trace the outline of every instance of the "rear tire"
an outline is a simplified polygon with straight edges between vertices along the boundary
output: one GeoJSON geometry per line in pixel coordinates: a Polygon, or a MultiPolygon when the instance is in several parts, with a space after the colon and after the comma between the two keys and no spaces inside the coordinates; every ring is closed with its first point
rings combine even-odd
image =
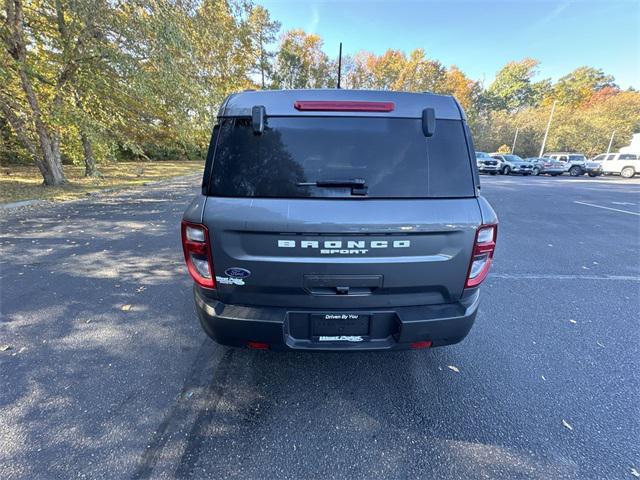
{"type": "Polygon", "coordinates": [[[511,168],[509,166],[505,166],[502,170],[502,174],[505,175],[509,175],[511,172],[511,168]]]}
{"type": "Polygon", "coordinates": [[[620,175],[624,178],[629,179],[634,177],[635,173],[635,169],[632,167],[626,167],[622,169],[620,175]]]}
{"type": "Polygon", "coordinates": [[[596,177],[599,175],[595,173],[589,173],[588,176],[594,178],[592,177],[596,177]]]}
{"type": "Polygon", "coordinates": [[[576,177],[579,176],[583,175],[583,173],[582,169],[578,166],[574,166],[570,168],[569,171],[570,176],[576,177]]]}
{"type": "Polygon", "coordinates": [[[540,175],[540,170],[538,168],[534,168],[532,172],[533,175],[536,176],[540,175]]]}

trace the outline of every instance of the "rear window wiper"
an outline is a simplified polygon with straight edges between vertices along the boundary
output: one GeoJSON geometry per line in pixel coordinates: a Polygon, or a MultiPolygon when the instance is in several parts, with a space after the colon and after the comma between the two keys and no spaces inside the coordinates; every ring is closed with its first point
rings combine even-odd
{"type": "Polygon", "coordinates": [[[365,179],[356,178],[354,179],[334,179],[320,180],[313,182],[301,182],[297,183],[297,186],[314,186],[324,188],[351,188],[351,195],[367,195],[367,188],[365,179]]]}

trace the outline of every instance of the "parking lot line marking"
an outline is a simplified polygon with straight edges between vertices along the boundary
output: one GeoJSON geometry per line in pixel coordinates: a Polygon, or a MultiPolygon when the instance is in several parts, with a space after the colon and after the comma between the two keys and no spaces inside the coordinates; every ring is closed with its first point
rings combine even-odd
{"type": "Polygon", "coordinates": [[[618,212],[623,213],[632,214],[630,215],[640,216],[640,213],[619,209],[588,203],[586,202],[574,201],[574,203],[583,205],[592,206],[592,207],[604,209],[618,212]]]}
{"type": "Polygon", "coordinates": [[[509,279],[520,280],[596,280],[600,281],[604,280],[611,281],[631,281],[640,282],[640,276],[603,275],[582,275],[560,274],[512,274],[490,273],[489,278],[509,279]]]}

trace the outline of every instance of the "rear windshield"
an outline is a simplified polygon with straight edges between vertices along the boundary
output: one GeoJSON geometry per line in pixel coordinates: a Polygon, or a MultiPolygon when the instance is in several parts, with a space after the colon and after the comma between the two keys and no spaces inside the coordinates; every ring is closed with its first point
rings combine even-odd
{"type": "Polygon", "coordinates": [[[423,134],[420,119],[368,117],[267,117],[264,132],[260,135],[254,135],[250,118],[224,118],[221,122],[213,163],[209,194],[216,196],[251,197],[352,197],[353,191],[351,187],[300,185],[325,181],[363,180],[367,187],[366,197],[391,198],[468,197],[474,196],[471,165],[462,122],[453,120],[437,120],[435,135],[427,139],[423,134]]]}

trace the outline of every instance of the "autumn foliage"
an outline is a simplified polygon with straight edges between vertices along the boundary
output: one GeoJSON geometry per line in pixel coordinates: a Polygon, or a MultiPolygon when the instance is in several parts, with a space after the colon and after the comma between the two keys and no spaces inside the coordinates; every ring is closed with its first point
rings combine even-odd
{"type": "MultiPolygon", "coordinates": [[[[100,175],[100,162],[147,159],[198,159],[204,156],[218,107],[229,93],[249,88],[334,88],[337,83],[337,61],[326,54],[321,36],[296,30],[280,33],[280,26],[264,8],[243,0],[135,0],[123,2],[107,0],[6,0],[0,14],[0,162],[26,162],[37,165],[46,185],[65,183],[64,163],[84,165],[86,175],[100,175]]],[[[627,143],[632,133],[640,131],[640,93],[632,90],[622,91],[611,76],[593,67],[580,67],[554,82],[538,78],[538,62],[530,58],[509,62],[487,86],[467,76],[460,67],[444,65],[418,46],[411,53],[391,49],[379,55],[363,51],[343,57],[342,88],[400,90],[454,95],[465,109],[478,150],[493,151],[504,145],[511,146],[517,128],[516,154],[527,157],[538,153],[552,104],[556,101],[556,111],[547,142],[547,150],[570,150],[592,155],[605,151],[614,130],[614,149],[627,143]]]]}

